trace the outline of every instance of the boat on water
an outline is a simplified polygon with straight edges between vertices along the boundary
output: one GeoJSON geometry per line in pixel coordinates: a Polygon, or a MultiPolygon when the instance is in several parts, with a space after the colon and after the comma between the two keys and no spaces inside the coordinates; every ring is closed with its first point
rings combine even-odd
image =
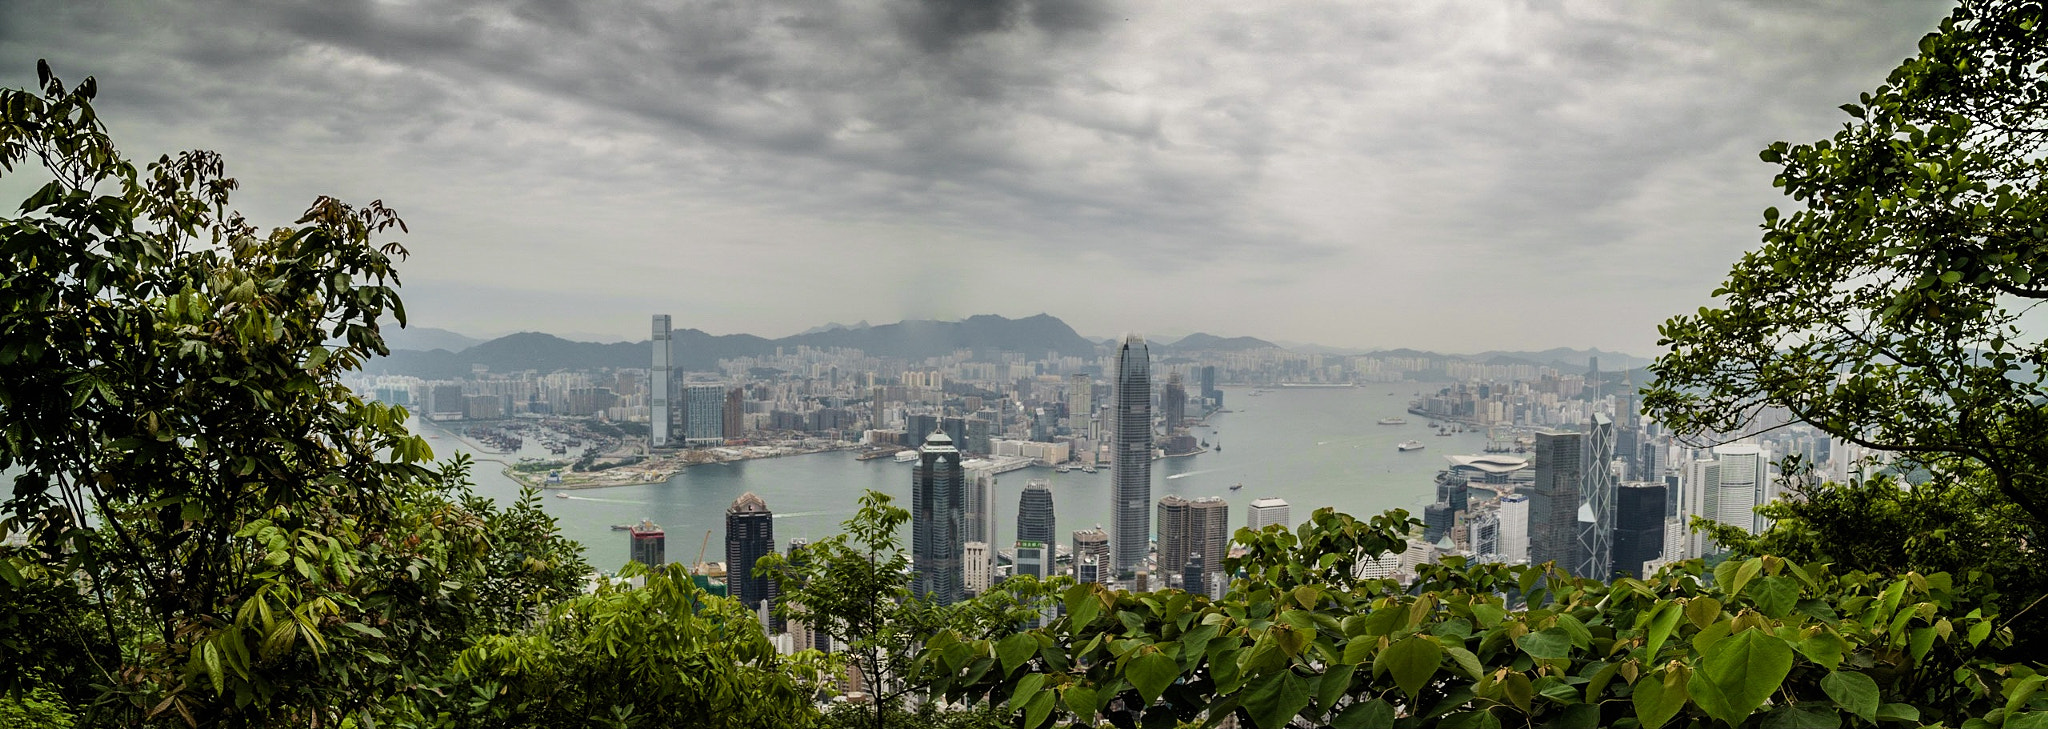
{"type": "Polygon", "coordinates": [[[555,493],[555,497],[561,499],[565,499],[569,498],[568,494],[559,491],[555,493]]]}
{"type": "Polygon", "coordinates": [[[1397,445],[1397,450],[1401,452],[1420,450],[1425,447],[1420,441],[1414,440],[1408,440],[1397,445]]]}
{"type": "Polygon", "coordinates": [[[1057,473],[1062,473],[1062,474],[1071,472],[1072,466],[1064,463],[1059,465],[1055,469],[1057,473]]]}
{"type": "Polygon", "coordinates": [[[904,450],[895,454],[894,458],[894,462],[899,463],[912,463],[918,460],[918,452],[915,450],[904,450]]]}
{"type": "Polygon", "coordinates": [[[1082,468],[1083,473],[1094,474],[1098,472],[1097,466],[1092,465],[1087,465],[1082,468]]]}
{"type": "Polygon", "coordinates": [[[1398,417],[1389,417],[1387,418],[1383,418],[1377,421],[1377,424],[1382,425],[1404,425],[1408,422],[1404,418],[1398,417]]]}
{"type": "Polygon", "coordinates": [[[626,531],[632,529],[633,525],[625,524],[614,524],[609,526],[612,531],[626,531]]]}
{"type": "Polygon", "coordinates": [[[1229,490],[1233,491],[1237,491],[1243,489],[1243,485],[1240,481],[1240,483],[1236,483],[1230,486],[1229,490]]]}

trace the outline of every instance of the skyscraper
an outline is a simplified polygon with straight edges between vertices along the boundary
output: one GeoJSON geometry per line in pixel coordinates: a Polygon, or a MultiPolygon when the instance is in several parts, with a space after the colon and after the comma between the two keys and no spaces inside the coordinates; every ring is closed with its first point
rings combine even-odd
{"type": "Polygon", "coordinates": [[[1085,434],[1089,432],[1088,424],[1093,411],[1091,378],[1085,373],[1075,373],[1068,376],[1066,400],[1070,431],[1076,434],[1085,434]]]}
{"type": "Polygon", "coordinates": [[[1055,518],[1052,492],[1047,481],[1034,479],[1028,482],[1020,494],[1016,540],[1021,541],[1032,541],[1047,544],[1056,544],[1055,518]]]}
{"type": "Polygon", "coordinates": [[[1621,485],[1617,490],[1616,528],[1613,546],[1613,560],[1607,575],[1622,574],[1638,578],[1643,577],[1643,563],[1658,559],[1663,551],[1664,540],[1666,490],[1664,484],[1651,482],[1632,482],[1621,485]]]}
{"type": "Polygon", "coordinates": [[[723,436],[727,438],[740,438],[745,431],[745,388],[735,387],[726,391],[725,400],[721,411],[723,436]]]}
{"type": "Polygon", "coordinates": [[[1205,567],[1204,556],[1200,551],[1186,555],[1181,573],[1182,589],[1187,592],[1204,594],[1208,594],[1206,577],[1208,572],[1205,567]]]}
{"type": "Polygon", "coordinates": [[[912,530],[913,590],[941,605],[949,605],[964,598],[964,572],[966,475],[962,469],[960,455],[950,438],[940,431],[933,430],[925,441],[913,470],[911,506],[912,530]]]}
{"type": "Polygon", "coordinates": [[[1582,479],[1583,437],[1580,433],[1546,431],[1535,433],[1535,476],[1527,495],[1529,499],[1528,539],[1530,564],[1553,562],[1568,569],[1575,566],[1574,559],[1578,552],[1577,533],[1579,494],[1582,479]]]}
{"type": "Polygon", "coordinates": [[[1110,546],[1109,535],[1099,527],[1072,532],[1072,557],[1077,568],[1076,575],[1077,581],[1090,582],[1108,582],[1105,566],[1110,556],[1110,546]],[[1083,574],[1079,569],[1085,558],[1096,568],[1091,577],[1083,574]]]}
{"type": "Polygon", "coordinates": [[[724,435],[724,409],[726,397],[726,388],[720,385],[700,385],[688,385],[684,388],[682,436],[686,444],[698,445],[723,443],[724,435]]]}
{"type": "Polygon", "coordinates": [[[632,526],[629,531],[629,554],[631,560],[652,567],[659,567],[665,563],[665,532],[657,525],[648,520],[643,519],[640,524],[632,526]]]}
{"type": "Polygon", "coordinates": [[[672,392],[671,376],[672,348],[671,321],[669,315],[654,315],[652,319],[652,358],[649,387],[650,405],[650,446],[663,447],[669,445],[671,420],[670,399],[672,392]]]}
{"type": "Polygon", "coordinates": [[[993,582],[989,545],[983,541],[969,540],[963,544],[963,571],[964,589],[968,592],[976,595],[987,592],[993,582]]]}
{"type": "MultiPolygon", "coordinates": [[[[752,610],[759,611],[764,604],[772,609],[777,593],[777,583],[770,578],[754,575],[754,565],[760,558],[774,553],[775,545],[771,512],[762,498],[750,491],[739,496],[726,511],[725,524],[726,530],[727,594],[752,610]]],[[[774,617],[768,627],[773,632],[780,632],[782,620],[774,617]]]]}
{"type": "MultiPolygon", "coordinates": [[[[790,621],[786,627],[792,638],[792,651],[812,649],[828,653],[833,651],[832,641],[829,634],[820,629],[815,629],[798,622],[790,621]]],[[[807,540],[798,537],[789,541],[786,555],[791,565],[801,565],[807,562],[809,558],[806,552],[807,540]]],[[[796,607],[793,602],[790,607],[796,607]]]]}
{"type": "Polygon", "coordinates": [[[1769,500],[1765,489],[1769,485],[1765,452],[1755,444],[1737,443],[1713,447],[1713,453],[1720,466],[1717,512],[1712,516],[1716,521],[1740,528],[1753,534],[1761,531],[1760,518],[1755,513],[1753,508],[1769,500]]]}
{"type": "Polygon", "coordinates": [[[1221,407],[1221,394],[1216,388],[1216,370],[1212,364],[1201,368],[1200,386],[1201,390],[1200,394],[1203,399],[1209,401],[1212,406],[1221,407]]]}
{"type": "Polygon", "coordinates": [[[1511,564],[1528,562],[1529,553],[1529,527],[1530,523],[1529,498],[1521,494],[1509,494],[1501,497],[1501,503],[1498,513],[1499,532],[1498,541],[1498,552],[1503,562],[1511,564]]]}
{"type": "Polygon", "coordinates": [[[1190,504],[1187,525],[1190,551],[1203,555],[1205,574],[1220,573],[1224,567],[1223,560],[1229,551],[1230,533],[1228,503],[1220,497],[1202,497],[1196,499],[1190,504]]]}
{"type": "Polygon", "coordinates": [[[1285,529],[1291,529],[1291,506],[1284,499],[1269,497],[1255,500],[1249,504],[1247,515],[1247,528],[1259,532],[1269,525],[1278,525],[1285,529]]]}
{"type": "Polygon", "coordinates": [[[1165,580],[1179,574],[1191,547],[1188,541],[1187,523],[1189,516],[1189,502],[1179,496],[1170,494],[1160,498],[1157,503],[1158,542],[1156,572],[1165,580]]]}
{"type": "Polygon", "coordinates": [[[1615,429],[1613,420],[1604,414],[1594,414],[1587,438],[1587,461],[1583,466],[1580,494],[1581,501],[1590,513],[1590,527],[1582,536],[1579,550],[1582,562],[1572,570],[1576,575],[1605,580],[1614,562],[1612,551],[1616,513],[1616,481],[1612,469],[1614,457],[1615,429]]]}
{"type": "Polygon", "coordinates": [[[1180,373],[1169,374],[1161,395],[1162,414],[1166,431],[1170,434],[1183,425],[1187,396],[1180,373]]]}
{"type": "Polygon", "coordinates": [[[1151,536],[1151,462],[1153,439],[1149,353],[1144,339],[1135,333],[1126,336],[1117,352],[1112,414],[1114,432],[1111,457],[1112,483],[1112,530],[1114,569],[1120,576],[1135,571],[1144,563],[1151,536]]]}

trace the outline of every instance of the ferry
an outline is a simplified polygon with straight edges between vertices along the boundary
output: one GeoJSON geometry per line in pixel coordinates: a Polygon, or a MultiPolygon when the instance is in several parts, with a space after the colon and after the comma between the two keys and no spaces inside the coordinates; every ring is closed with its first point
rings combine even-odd
{"type": "Polygon", "coordinates": [[[918,451],[914,450],[904,450],[895,454],[894,458],[894,462],[899,463],[915,463],[918,459],[918,451]]]}
{"type": "Polygon", "coordinates": [[[1423,449],[1425,447],[1421,442],[1414,440],[1408,440],[1397,445],[1397,451],[1404,452],[1423,449]]]}
{"type": "Polygon", "coordinates": [[[564,492],[559,492],[559,491],[555,493],[555,497],[561,499],[568,499],[569,495],[564,492]]]}
{"type": "Polygon", "coordinates": [[[1382,425],[1404,425],[1408,422],[1404,418],[1398,417],[1389,417],[1387,418],[1383,418],[1377,421],[1377,424],[1382,425]]]}

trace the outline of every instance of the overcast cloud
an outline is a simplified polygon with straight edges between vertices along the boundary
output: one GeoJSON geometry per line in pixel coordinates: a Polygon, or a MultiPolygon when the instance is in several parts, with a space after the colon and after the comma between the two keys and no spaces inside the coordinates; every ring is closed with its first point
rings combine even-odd
{"type": "Polygon", "coordinates": [[[238,204],[258,220],[283,224],[318,193],[392,205],[412,224],[404,290],[415,323],[481,335],[528,329],[644,338],[648,313],[673,313],[679,326],[780,337],[823,322],[1053,313],[1087,334],[1199,331],[1331,344],[1473,351],[1499,347],[1595,346],[1651,355],[1661,319],[1699,306],[1742,251],[1755,245],[1762,207],[1781,204],[1755,152],[1772,141],[1826,137],[1845,119],[1836,107],[1879,83],[1949,8],[1933,2],[1594,2],[1518,0],[1400,2],[1096,2],[1085,0],[832,2],[827,0],[434,2],[178,3],[40,2],[0,2],[0,85],[31,86],[37,57],[69,80],[98,76],[105,118],[133,157],[195,147],[221,150],[244,187],[238,204]]]}

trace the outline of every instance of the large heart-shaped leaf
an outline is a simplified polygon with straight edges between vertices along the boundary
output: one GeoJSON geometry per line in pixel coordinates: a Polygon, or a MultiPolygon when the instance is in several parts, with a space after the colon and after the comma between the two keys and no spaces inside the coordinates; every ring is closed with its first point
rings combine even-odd
{"type": "Polygon", "coordinates": [[[1435,673],[1443,657],[1443,650],[1438,643],[1424,636],[1410,636],[1379,652],[1374,658],[1374,674],[1389,673],[1408,696],[1417,697],[1421,689],[1435,673]]]}
{"type": "Polygon", "coordinates": [[[1736,727],[1779,688],[1794,662],[1793,650],[1784,640],[1761,630],[1746,630],[1708,645],[1688,685],[1692,700],[1710,715],[1736,727]]]}
{"type": "Polygon", "coordinates": [[[1875,723],[1877,711],[1880,707],[1880,693],[1875,681],[1866,674],[1850,671],[1839,671],[1830,673],[1822,679],[1821,686],[1824,692],[1841,707],[1869,722],[1875,723]]]}
{"type": "Polygon", "coordinates": [[[1690,669],[1674,661],[1672,666],[1658,673],[1642,677],[1635,683],[1632,701],[1641,729],[1657,729],[1674,717],[1685,705],[1689,697],[1687,686],[1690,669]]]}
{"type": "Polygon", "coordinates": [[[1257,680],[1245,693],[1243,707],[1250,713],[1254,724],[1261,729],[1283,729],[1300,711],[1309,706],[1311,700],[1309,682],[1288,669],[1257,680]]]}
{"type": "Polygon", "coordinates": [[[1152,704],[1164,690],[1170,684],[1179,676],[1179,668],[1177,662],[1164,654],[1156,651],[1150,651],[1132,660],[1125,668],[1124,675],[1140,693],[1146,705],[1152,704]]]}

